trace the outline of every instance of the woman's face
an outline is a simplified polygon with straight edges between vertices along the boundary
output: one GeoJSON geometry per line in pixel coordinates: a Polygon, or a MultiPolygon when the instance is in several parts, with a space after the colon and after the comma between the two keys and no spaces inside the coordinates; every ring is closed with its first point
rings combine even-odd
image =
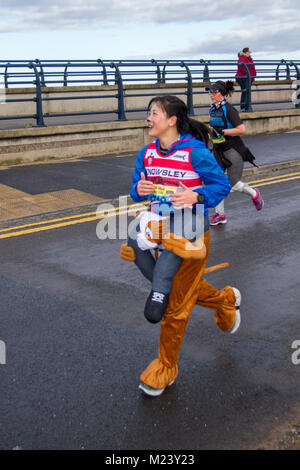
{"type": "Polygon", "coordinates": [[[220,91],[216,90],[211,90],[209,91],[210,95],[210,98],[212,102],[212,103],[216,104],[220,102],[224,99],[224,97],[220,91]]]}
{"type": "Polygon", "coordinates": [[[147,121],[149,128],[149,136],[160,138],[164,136],[170,128],[170,119],[165,112],[158,102],[154,102],[151,107],[148,113],[147,121]]]}

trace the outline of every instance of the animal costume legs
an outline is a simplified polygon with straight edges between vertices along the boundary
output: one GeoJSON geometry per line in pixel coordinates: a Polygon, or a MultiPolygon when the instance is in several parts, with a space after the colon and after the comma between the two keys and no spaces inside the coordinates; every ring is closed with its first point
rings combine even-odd
{"type": "Polygon", "coordinates": [[[215,320],[219,328],[225,331],[230,330],[234,323],[235,319],[235,295],[232,287],[226,287],[220,291],[215,288],[202,279],[204,273],[209,251],[209,232],[205,232],[204,241],[206,249],[206,258],[197,260],[195,259],[184,259],[174,277],[168,305],[166,312],[162,320],[158,358],[154,359],[140,376],[140,381],[149,386],[158,389],[164,388],[178,376],[178,358],[179,352],[189,318],[194,306],[196,303],[209,308],[215,309],[215,320]]]}
{"type": "Polygon", "coordinates": [[[230,330],[234,324],[235,318],[235,295],[233,290],[230,286],[226,286],[226,287],[220,290],[215,289],[214,287],[202,278],[199,284],[199,289],[198,293],[197,304],[207,308],[214,309],[214,318],[217,325],[221,330],[225,332],[230,330]]]}

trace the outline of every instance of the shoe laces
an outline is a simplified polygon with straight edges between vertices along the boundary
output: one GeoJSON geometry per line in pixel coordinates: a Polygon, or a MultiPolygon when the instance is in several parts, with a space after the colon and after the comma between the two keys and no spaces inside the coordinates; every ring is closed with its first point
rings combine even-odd
{"type": "Polygon", "coordinates": [[[217,219],[220,215],[217,211],[212,217],[212,221],[213,220],[217,219]]]}
{"type": "Polygon", "coordinates": [[[165,294],[157,292],[153,292],[152,297],[152,299],[151,300],[155,302],[163,303],[165,298],[165,294]]]}

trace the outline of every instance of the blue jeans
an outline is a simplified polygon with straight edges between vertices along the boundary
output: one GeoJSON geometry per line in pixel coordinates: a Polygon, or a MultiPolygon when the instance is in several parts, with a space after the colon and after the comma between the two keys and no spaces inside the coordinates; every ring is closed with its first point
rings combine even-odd
{"type": "MultiPolygon", "coordinates": [[[[146,278],[152,283],[152,290],[161,293],[168,294],[171,290],[173,278],[181,264],[182,258],[172,252],[163,248],[156,262],[150,250],[141,250],[136,241],[129,232],[128,245],[134,249],[136,255],[135,264],[146,278]]],[[[193,241],[203,235],[209,228],[209,220],[208,215],[196,214],[191,211],[184,211],[184,218],[182,215],[183,211],[178,210],[174,215],[171,215],[168,222],[170,233],[174,233],[180,236],[184,236],[188,240],[193,241]]],[[[138,230],[138,226],[135,228],[138,230]]]]}

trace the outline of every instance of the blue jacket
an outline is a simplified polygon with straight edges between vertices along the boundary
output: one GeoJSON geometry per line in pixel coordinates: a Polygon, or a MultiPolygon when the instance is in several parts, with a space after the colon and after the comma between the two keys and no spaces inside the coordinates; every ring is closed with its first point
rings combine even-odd
{"type": "MultiPolygon", "coordinates": [[[[208,214],[208,208],[216,207],[229,193],[231,189],[229,180],[217,162],[213,154],[206,147],[204,142],[198,140],[190,134],[182,134],[177,142],[168,148],[167,155],[176,150],[182,150],[188,147],[193,147],[191,154],[191,163],[194,169],[199,175],[204,185],[196,191],[204,195],[204,214],[208,214]]],[[[147,179],[147,173],[144,164],[144,156],[148,145],[145,145],[138,153],[134,172],[132,178],[133,184],[130,191],[130,195],[134,201],[139,202],[147,200],[148,196],[140,197],[137,193],[137,185],[141,177],[141,172],[143,172],[147,179]]],[[[159,139],[156,139],[155,144],[159,152],[159,139]]]]}

